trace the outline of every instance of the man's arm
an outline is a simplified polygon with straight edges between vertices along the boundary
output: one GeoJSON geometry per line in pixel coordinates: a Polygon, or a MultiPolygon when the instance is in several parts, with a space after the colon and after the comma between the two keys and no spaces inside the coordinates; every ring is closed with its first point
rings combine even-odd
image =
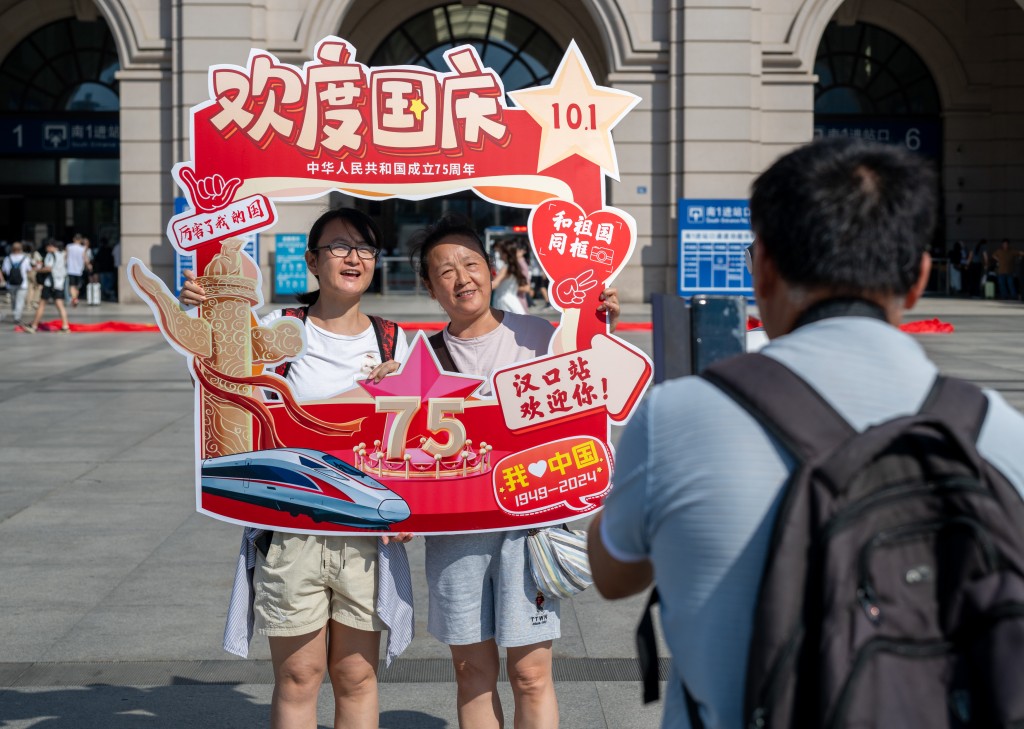
{"type": "Polygon", "coordinates": [[[608,599],[620,599],[642,592],[651,584],[653,576],[651,563],[647,560],[635,562],[624,562],[617,559],[608,552],[602,540],[600,527],[603,513],[598,513],[591,523],[588,530],[588,554],[595,585],[602,596],[608,599]]]}

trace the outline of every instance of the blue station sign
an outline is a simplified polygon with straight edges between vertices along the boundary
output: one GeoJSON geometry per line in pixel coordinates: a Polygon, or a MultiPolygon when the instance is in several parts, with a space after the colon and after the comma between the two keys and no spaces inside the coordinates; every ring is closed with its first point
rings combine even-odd
{"type": "Polygon", "coordinates": [[[754,242],[750,225],[749,201],[745,199],[680,199],[678,211],[679,245],[679,295],[686,297],[703,294],[753,296],[752,283],[745,261],[745,249],[754,242]]]}
{"type": "Polygon", "coordinates": [[[120,133],[119,114],[94,113],[85,115],[59,116],[0,116],[0,156],[30,155],[35,156],[49,155],[71,157],[118,157],[120,150],[120,133]]]}
{"type": "Polygon", "coordinates": [[[307,270],[305,256],[307,241],[307,234],[277,234],[275,241],[275,263],[274,294],[279,295],[292,295],[305,292],[307,288],[307,270]]]}

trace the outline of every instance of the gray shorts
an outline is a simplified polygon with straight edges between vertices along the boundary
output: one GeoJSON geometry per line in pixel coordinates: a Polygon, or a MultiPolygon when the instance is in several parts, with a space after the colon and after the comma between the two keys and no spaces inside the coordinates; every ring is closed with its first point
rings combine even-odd
{"type": "Polygon", "coordinates": [[[425,537],[426,555],[426,573],[429,589],[428,630],[435,638],[449,645],[467,645],[494,638],[499,646],[511,647],[531,645],[560,637],[560,600],[544,597],[538,591],[529,570],[525,530],[425,537]]]}

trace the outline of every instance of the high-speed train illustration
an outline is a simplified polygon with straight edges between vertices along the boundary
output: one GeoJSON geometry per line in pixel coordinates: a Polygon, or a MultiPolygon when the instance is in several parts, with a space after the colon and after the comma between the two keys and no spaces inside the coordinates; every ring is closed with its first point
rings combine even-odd
{"type": "Polygon", "coordinates": [[[288,512],[294,516],[305,513],[315,521],[362,528],[387,529],[410,516],[410,508],[404,499],[376,480],[335,456],[317,450],[298,448],[276,448],[211,458],[202,461],[201,484],[204,493],[288,512]]]}

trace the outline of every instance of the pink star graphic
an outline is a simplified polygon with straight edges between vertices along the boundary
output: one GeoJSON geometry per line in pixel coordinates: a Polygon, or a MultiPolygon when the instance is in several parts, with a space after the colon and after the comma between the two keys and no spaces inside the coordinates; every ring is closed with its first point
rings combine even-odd
{"type": "Polygon", "coordinates": [[[419,396],[422,402],[432,398],[455,397],[466,399],[486,380],[478,377],[449,373],[441,369],[424,334],[420,331],[415,339],[408,358],[399,371],[386,377],[379,383],[374,383],[372,379],[362,380],[359,384],[374,398],[382,396],[419,396]]]}

